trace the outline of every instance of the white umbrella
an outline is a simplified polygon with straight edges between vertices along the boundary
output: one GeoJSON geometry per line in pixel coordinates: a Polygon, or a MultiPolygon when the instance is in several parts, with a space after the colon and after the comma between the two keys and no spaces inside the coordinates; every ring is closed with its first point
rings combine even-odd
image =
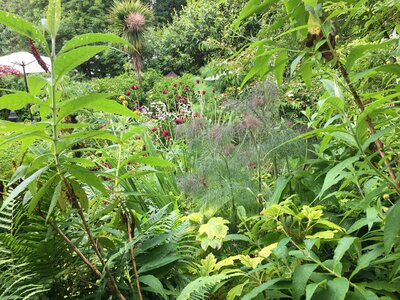
{"type": "MultiPolygon", "coordinates": [[[[35,57],[31,53],[27,52],[16,52],[5,56],[0,57],[0,65],[8,66],[22,73],[23,72],[26,91],[29,92],[29,89],[27,79],[27,73],[41,73],[46,71],[39,63],[35,57]]],[[[49,70],[51,66],[51,61],[49,57],[41,56],[40,57],[49,70]]],[[[11,110],[10,113],[9,120],[15,121],[19,120],[15,112],[15,111],[11,110]]],[[[30,117],[32,121],[34,121],[32,113],[30,111],[30,117]]]]}
{"type": "MultiPolygon", "coordinates": [[[[23,73],[37,73],[46,72],[40,65],[32,54],[28,52],[17,52],[4,56],[0,57],[0,65],[9,66],[23,73]]],[[[41,56],[41,58],[50,70],[51,64],[50,58],[45,56],[41,56]]]]}

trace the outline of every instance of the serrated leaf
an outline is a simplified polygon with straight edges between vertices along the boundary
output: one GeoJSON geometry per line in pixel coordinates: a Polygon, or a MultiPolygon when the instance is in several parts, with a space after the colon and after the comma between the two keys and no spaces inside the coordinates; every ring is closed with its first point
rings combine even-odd
{"type": "Polygon", "coordinates": [[[70,182],[73,190],[78,199],[79,202],[82,208],[86,211],[90,210],[89,209],[89,201],[85,191],[84,190],[80,185],[79,183],[74,180],[71,180],[70,182]]]}
{"type": "Polygon", "coordinates": [[[74,37],[70,40],[65,43],[60,52],[61,53],[80,47],[92,44],[99,43],[113,43],[122,44],[131,48],[134,47],[128,41],[114,34],[108,33],[87,33],[74,37]]]}
{"type": "Polygon", "coordinates": [[[274,68],[273,70],[275,78],[279,87],[281,86],[283,81],[284,75],[285,70],[288,59],[287,51],[283,51],[276,57],[275,62],[274,68]]]}
{"type": "Polygon", "coordinates": [[[18,93],[5,95],[1,97],[0,98],[0,110],[5,109],[14,110],[18,110],[24,108],[26,105],[31,104],[35,104],[44,105],[44,102],[40,100],[25,92],[20,92],[18,93]]]}
{"type": "Polygon", "coordinates": [[[394,245],[396,240],[399,238],[400,232],[400,201],[398,201],[387,213],[384,230],[384,246],[386,254],[388,254],[391,250],[394,245]]]}
{"type": "Polygon", "coordinates": [[[245,266],[249,268],[255,269],[262,261],[265,258],[261,257],[255,257],[253,258],[248,255],[240,255],[239,258],[240,262],[245,266]]]}
{"type": "Polygon", "coordinates": [[[308,281],[310,277],[314,271],[318,266],[317,264],[303,264],[305,265],[301,265],[297,266],[293,275],[292,286],[293,299],[295,300],[299,300],[301,297],[305,292],[306,286],[308,281]]]}
{"type": "Polygon", "coordinates": [[[66,116],[74,112],[78,111],[82,109],[90,109],[101,112],[105,112],[115,114],[131,117],[137,119],[138,115],[124,106],[113,100],[108,99],[114,95],[112,94],[90,94],[71,100],[65,101],[60,104],[60,109],[57,121],[59,122],[66,116]]]}
{"type": "Polygon", "coordinates": [[[356,239],[355,237],[343,237],[338,243],[337,247],[335,248],[333,262],[334,260],[334,266],[339,263],[342,258],[347,251],[356,239]]]}
{"type": "MultiPolygon", "coordinates": [[[[47,44],[46,39],[40,30],[31,23],[24,19],[14,14],[4,11],[0,10],[0,23],[8,27],[12,30],[18,32],[18,33],[30,38],[40,44],[45,45],[47,50],[48,48],[47,44]]],[[[48,49],[47,52],[49,53],[48,49]]]]}
{"type": "Polygon", "coordinates": [[[293,76],[294,73],[301,60],[302,60],[306,53],[304,53],[306,52],[302,53],[295,58],[292,62],[290,66],[290,76],[293,76]]]}
{"type": "Polygon", "coordinates": [[[217,260],[213,254],[211,253],[207,255],[206,258],[200,260],[202,270],[206,273],[201,275],[208,275],[213,271],[215,266],[217,262],[217,260]]]}
{"type": "Polygon", "coordinates": [[[228,232],[229,227],[224,224],[230,223],[228,221],[220,217],[212,217],[206,224],[202,224],[199,229],[199,235],[206,234],[208,238],[212,240],[212,239],[216,238],[217,239],[224,239],[228,232]]]}
{"type": "Polygon", "coordinates": [[[226,266],[230,266],[233,265],[236,260],[239,260],[241,255],[234,255],[236,256],[231,256],[224,259],[217,263],[216,264],[214,268],[215,271],[219,271],[222,268],[226,266]]]}
{"type": "Polygon", "coordinates": [[[263,259],[267,258],[272,254],[272,250],[275,249],[278,245],[278,243],[274,243],[272,244],[267,246],[263,248],[259,251],[258,256],[262,257],[263,259]]]}
{"type": "Polygon", "coordinates": [[[62,181],[60,180],[54,190],[52,199],[50,203],[50,204],[46,218],[46,222],[51,215],[56,205],[59,201],[60,197],[62,197],[62,181]]]}
{"type": "Polygon", "coordinates": [[[325,178],[323,185],[319,194],[318,197],[322,197],[324,193],[324,192],[344,178],[345,178],[345,175],[343,171],[344,169],[352,167],[353,163],[359,160],[359,156],[352,156],[354,157],[350,157],[343,161],[338,164],[329,170],[325,178]]]}
{"type": "Polygon", "coordinates": [[[159,279],[152,275],[144,275],[139,277],[139,281],[142,283],[143,283],[148,286],[151,290],[160,295],[165,299],[168,299],[168,296],[165,291],[161,282],[159,279]]]}
{"type": "Polygon", "coordinates": [[[300,70],[302,78],[308,88],[309,87],[311,86],[312,77],[313,73],[312,64],[310,60],[306,60],[301,66],[300,70]]]}
{"type": "Polygon", "coordinates": [[[248,284],[249,280],[247,280],[241,284],[239,284],[234,287],[230,290],[229,291],[227,295],[226,300],[233,300],[237,297],[240,297],[243,291],[244,287],[248,284]]]}
{"type": "Polygon", "coordinates": [[[276,283],[281,280],[280,278],[276,278],[274,279],[268,280],[268,281],[252,289],[252,291],[248,293],[241,298],[241,300],[249,300],[255,298],[264,291],[271,287],[276,283]]]}
{"type": "Polygon", "coordinates": [[[36,97],[48,83],[48,81],[44,78],[40,76],[31,75],[27,77],[27,78],[29,89],[29,94],[33,96],[34,97],[36,97]]]}
{"type": "Polygon", "coordinates": [[[251,0],[246,3],[246,4],[241,11],[237,19],[233,23],[235,28],[238,29],[242,21],[254,14],[261,13],[267,10],[271,5],[275,3],[275,0],[251,0]]]}
{"type": "Polygon", "coordinates": [[[355,269],[352,273],[349,279],[350,279],[363,269],[367,268],[373,261],[383,254],[384,250],[384,246],[380,244],[376,244],[373,250],[372,250],[361,256],[358,260],[357,265],[355,269]]]}
{"type": "Polygon", "coordinates": [[[54,182],[58,175],[59,174],[55,174],[34,194],[28,206],[28,214],[31,214],[36,207],[39,202],[45,194],[52,186],[54,182]]]}
{"type": "Polygon", "coordinates": [[[326,284],[326,282],[328,281],[324,280],[317,283],[312,283],[307,285],[306,290],[306,300],[311,300],[315,292],[319,286],[326,284]]]}
{"type": "Polygon", "coordinates": [[[148,263],[144,265],[138,270],[139,274],[140,274],[159,268],[177,261],[182,258],[181,257],[176,255],[170,255],[165,257],[164,257],[161,259],[156,260],[152,262],[148,263]]]}
{"type": "Polygon", "coordinates": [[[87,61],[94,56],[99,53],[105,50],[108,46],[85,46],[59,55],[54,62],[55,83],[59,82],[63,76],[80,65],[87,61]]]}
{"type": "Polygon", "coordinates": [[[346,69],[350,70],[356,61],[361,58],[365,55],[365,53],[376,50],[381,50],[393,43],[396,40],[390,40],[388,41],[383,43],[359,45],[353,48],[350,52],[347,58],[346,65],[346,69]]]}
{"type": "Polygon", "coordinates": [[[105,195],[107,195],[107,191],[104,186],[101,180],[92,172],[82,167],[75,165],[66,165],[65,167],[68,171],[69,173],[82,182],[88,185],[89,187],[94,188],[100,191],[105,195]]]}
{"type": "Polygon", "coordinates": [[[336,232],[337,232],[336,230],[332,231],[333,230],[329,230],[325,231],[321,231],[316,233],[312,235],[307,235],[306,238],[311,239],[318,239],[316,238],[323,239],[333,239],[336,232]]]}

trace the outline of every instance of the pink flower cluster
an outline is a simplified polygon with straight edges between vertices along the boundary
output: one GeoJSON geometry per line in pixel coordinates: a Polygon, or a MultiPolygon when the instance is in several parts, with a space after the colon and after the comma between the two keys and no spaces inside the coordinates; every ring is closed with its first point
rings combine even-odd
{"type": "Polygon", "coordinates": [[[7,75],[11,75],[22,76],[22,73],[20,71],[16,70],[9,66],[0,65],[0,77],[7,76],[7,75]]]}

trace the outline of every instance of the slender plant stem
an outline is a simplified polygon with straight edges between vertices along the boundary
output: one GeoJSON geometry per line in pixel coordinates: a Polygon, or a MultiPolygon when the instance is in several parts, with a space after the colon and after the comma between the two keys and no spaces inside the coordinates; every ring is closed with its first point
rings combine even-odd
{"type": "MultiPolygon", "coordinates": [[[[91,269],[96,276],[100,278],[101,277],[101,273],[96,266],[89,261],[79,249],[66,235],[57,225],[53,220],[49,218],[47,221],[50,225],[68,245],[72,251],[76,253],[79,258],[91,269]]],[[[40,215],[43,219],[46,219],[46,217],[39,207],[38,211],[40,215]]]]}
{"type": "MultiPolygon", "coordinates": [[[[337,64],[340,72],[350,91],[353,97],[356,104],[361,112],[365,111],[365,107],[358,93],[355,89],[351,81],[348,73],[346,69],[342,63],[338,60],[337,64]]],[[[391,178],[398,188],[400,187],[400,181],[398,181],[395,173],[388,159],[386,154],[383,149],[383,143],[379,138],[375,140],[375,145],[377,150],[379,154],[383,159],[386,167],[391,178]]],[[[373,123],[371,119],[367,115],[366,120],[368,129],[371,135],[376,134],[376,130],[373,123]]]]}
{"type": "Polygon", "coordinates": [[[134,271],[135,279],[139,300],[142,300],[143,298],[141,293],[141,289],[138,272],[137,269],[136,261],[134,251],[134,242],[133,244],[134,232],[131,226],[131,221],[127,213],[125,211],[126,217],[127,229],[128,237],[130,245],[130,250],[129,248],[132,263],[133,271],[134,271]]]}
{"type": "MultiPolygon", "coordinates": [[[[52,112],[53,145],[54,149],[53,155],[54,155],[56,169],[58,174],[66,189],[67,196],[73,206],[78,208],[78,212],[90,241],[93,249],[101,262],[107,273],[109,277],[111,289],[118,299],[123,300],[127,299],[121,293],[111,272],[107,266],[97,246],[95,239],[94,239],[89,226],[84,215],[83,210],[75,196],[73,190],[68,181],[65,177],[61,167],[59,156],[58,145],[58,130],[57,126],[58,120],[58,115],[56,93],[56,80],[55,76],[54,63],[56,59],[55,44],[55,37],[53,36],[51,40],[52,49],[51,52],[51,90],[52,112]]],[[[65,238],[64,240],[66,243],[67,241],[65,238]]]]}

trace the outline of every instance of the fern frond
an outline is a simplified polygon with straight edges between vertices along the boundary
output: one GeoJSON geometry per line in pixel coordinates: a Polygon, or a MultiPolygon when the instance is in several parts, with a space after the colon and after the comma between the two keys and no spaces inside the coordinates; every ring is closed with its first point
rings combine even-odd
{"type": "Polygon", "coordinates": [[[200,277],[188,284],[182,291],[176,300],[206,300],[209,294],[216,285],[229,278],[231,276],[220,274],[210,276],[200,277]]]}

